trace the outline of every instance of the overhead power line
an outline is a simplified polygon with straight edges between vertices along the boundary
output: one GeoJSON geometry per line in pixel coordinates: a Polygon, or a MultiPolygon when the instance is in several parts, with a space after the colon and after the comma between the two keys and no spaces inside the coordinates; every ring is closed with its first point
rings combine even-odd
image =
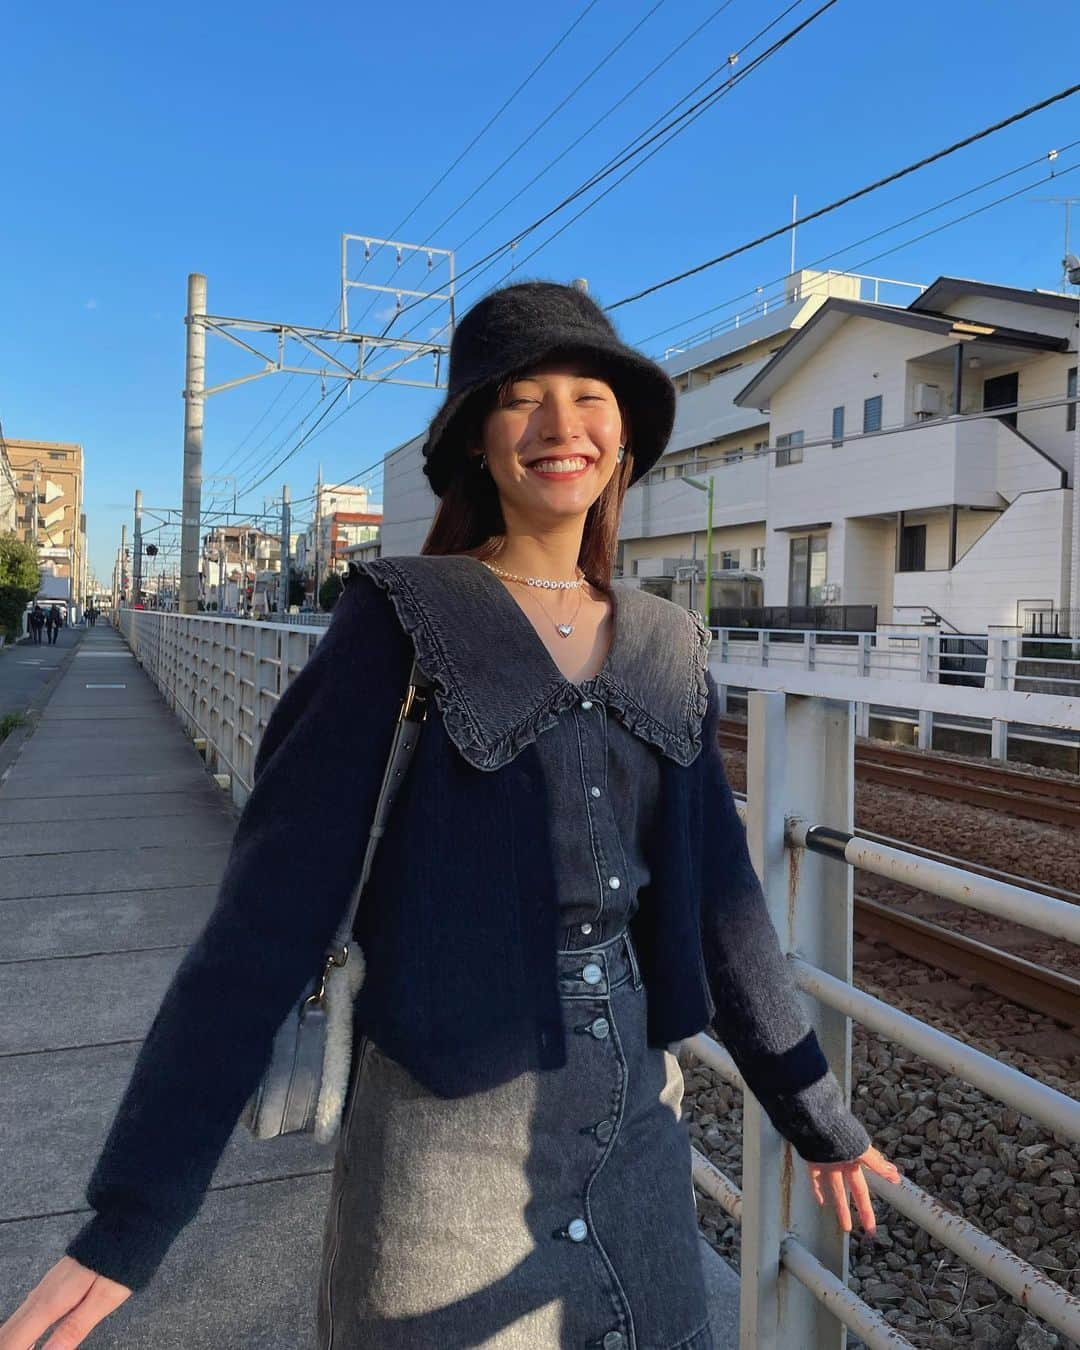
{"type": "MultiPolygon", "coordinates": [[[[912,214],[835,249],[805,264],[805,268],[814,269],[850,251],[959,201],[1046,161],[1049,156],[1041,154],[912,214]]],[[[758,285],[634,341],[635,345],[643,348],[660,338],[740,302],[758,296],[768,287],[779,285],[790,275],[785,272],[758,285]]],[[[844,272],[853,272],[886,254],[882,253],[845,267],[844,272]]],[[[1059,147],[1051,153],[1050,159],[1080,145],[1080,137],[1059,147]]],[[[689,344],[706,340],[709,332],[698,332],[682,338],[680,343],[689,344]]],[[[1001,198],[977,209],[982,210],[1000,203],[1001,198]]],[[[945,222],[936,229],[946,229],[952,222],[945,222]]],[[[1020,192],[1027,191],[1035,184],[1023,188],[1020,192]]]]}
{"type": "Polygon", "coordinates": [[[746,243],[607,306],[609,311],[634,302],[750,250],[817,219],[947,157],[1040,111],[1080,92],[1080,82],[1064,89],[1003,119],[842,197],[825,206],[789,222],[746,243]]]}

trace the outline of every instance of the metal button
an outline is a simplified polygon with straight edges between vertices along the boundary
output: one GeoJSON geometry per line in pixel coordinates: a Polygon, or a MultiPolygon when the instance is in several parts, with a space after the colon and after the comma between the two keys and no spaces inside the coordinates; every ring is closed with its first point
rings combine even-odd
{"type": "Polygon", "coordinates": [[[592,708],[593,704],[591,700],[586,699],[586,700],[581,701],[580,706],[583,710],[588,710],[592,708]]]}
{"type": "Polygon", "coordinates": [[[599,1122],[595,1128],[594,1133],[597,1140],[602,1144],[607,1144],[610,1140],[614,1132],[614,1122],[609,1119],[599,1122]]]}
{"type": "Polygon", "coordinates": [[[599,798],[601,795],[601,789],[597,786],[592,786],[590,789],[590,795],[594,798],[599,798]]]}
{"type": "Polygon", "coordinates": [[[603,972],[600,966],[595,963],[589,963],[583,969],[581,973],[581,977],[587,984],[592,985],[598,984],[603,979],[603,972]]]}
{"type": "Polygon", "coordinates": [[[602,1344],[602,1350],[622,1350],[625,1344],[625,1340],[622,1334],[617,1331],[612,1331],[605,1334],[602,1344]]]}
{"type": "Polygon", "coordinates": [[[570,1239],[575,1242],[581,1242],[585,1240],[588,1234],[588,1230],[587,1225],[584,1220],[577,1218],[570,1222],[567,1229],[567,1233],[570,1239]]]}
{"type": "Polygon", "coordinates": [[[584,935],[588,935],[592,933],[593,925],[587,922],[580,925],[580,932],[584,935]]]}
{"type": "Polygon", "coordinates": [[[594,1038],[599,1040],[604,1039],[609,1035],[610,1027],[606,1018],[599,1017],[590,1025],[590,1031],[594,1038]]]}
{"type": "Polygon", "coordinates": [[[614,890],[619,888],[621,884],[620,878],[616,876],[609,877],[608,883],[609,887],[614,890]]]}

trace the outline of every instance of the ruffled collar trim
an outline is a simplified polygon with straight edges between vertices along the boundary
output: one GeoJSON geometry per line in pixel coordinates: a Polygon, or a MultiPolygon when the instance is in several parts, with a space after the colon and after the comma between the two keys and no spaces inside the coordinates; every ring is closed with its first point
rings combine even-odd
{"type": "Polygon", "coordinates": [[[450,737],[467,761],[486,771],[501,768],[557,721],[560,715],[583,697],[603,702],[627,728],[682,766],[691,763],[700,751],[708,693],[705,675],[710,634],[697,615],[648,592],[615,584],[614,638],[602,669],[590,679],[573,683],[562,674],[530,622],[503,584],[476,559],[466,555],[381,557],[360,566],[388,594],[401,625],[412,640],[419,664],[433,682],[435,699],[450,737]]]}

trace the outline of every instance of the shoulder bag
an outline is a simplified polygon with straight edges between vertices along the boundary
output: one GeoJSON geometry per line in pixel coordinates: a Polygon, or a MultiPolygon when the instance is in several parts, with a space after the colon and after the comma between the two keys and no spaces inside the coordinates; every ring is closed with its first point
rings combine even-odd
{"type": "Polygon", "coordinates": [[[337,1132],[348,1087],[353,1037],[353,1003],[366,975],[363,954],[351,936],[362,892],[368,881],[377,844],[385,830],[392,801],[402,781],[427,712],[431,683],[414,660],[395,730],[369,836],[360,877],[327,956],[321,974],[313,978],[276,1033],[268,1064],[260,1083],[244,1107],[240,1120],[258,1140],[299,1132],[312,1133],[317,1142],[330,1142],[337,1132]]]}

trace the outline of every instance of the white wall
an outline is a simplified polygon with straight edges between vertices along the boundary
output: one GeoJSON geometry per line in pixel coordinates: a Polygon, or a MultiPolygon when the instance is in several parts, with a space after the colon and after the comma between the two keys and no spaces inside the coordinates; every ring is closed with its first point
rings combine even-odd
{"type": "Polygon", "coordinates": [[[381,551],[385,556],[418,555],[431,523],[439,500],[432,490],[422,470],[423,458],[421,451],[426,436],[421,435],[397,449],[386,459],[384,467],[383,510],[384,516],[381,532],[381,551]]]}
{"type": "Polygon", "coordinates": [[[899,606],[931,606],[956,627],[969,632],[985,632],[989,624],[1016,624],[1018,601],[1041,601],[1057,607],[1061,603],[1062,560],[1070,522],[1071,492],[1061,489],[1023,494],[1002,513],[951,571],[904,572],[896,574],[894,585],[895,622],[911,621],[912,611],[899,606]]]}

